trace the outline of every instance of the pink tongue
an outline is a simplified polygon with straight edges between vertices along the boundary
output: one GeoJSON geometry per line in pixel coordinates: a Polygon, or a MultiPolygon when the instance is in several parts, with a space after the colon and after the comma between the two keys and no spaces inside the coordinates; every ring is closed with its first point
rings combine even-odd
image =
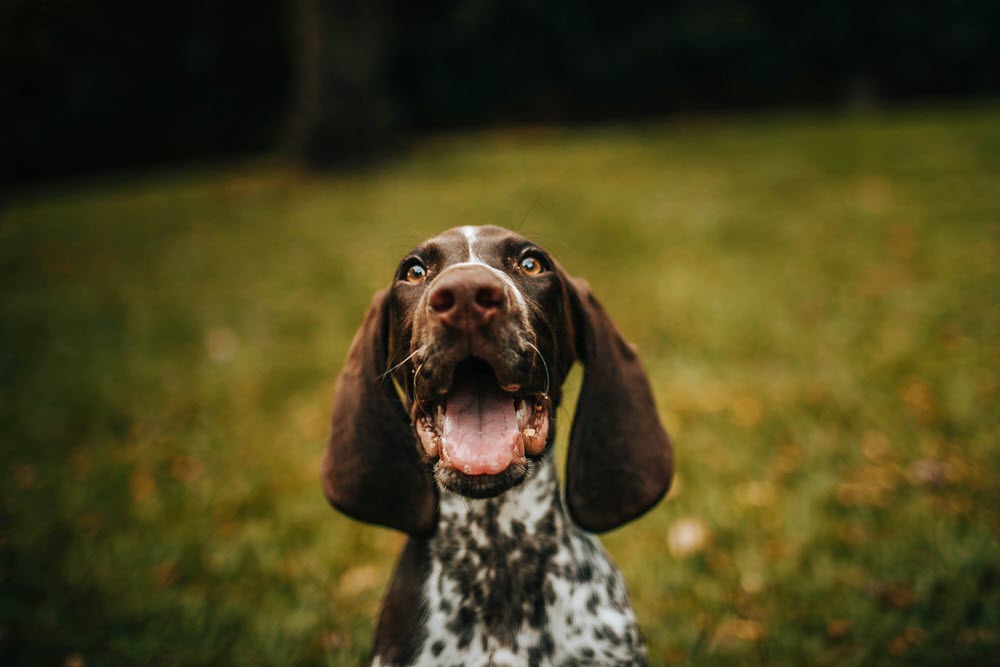
{"type": "Polygon", "coordinates": [[[490,372],[490,378],[474,377],[456,377],[455,383],[448,396],[442,438],[444,454],[454,468],[468,475],[496,474],[506,469],[512,462],[515,456],[523,456],[513,400],[497,387],[489,386],[496,381],[490,372]]]}

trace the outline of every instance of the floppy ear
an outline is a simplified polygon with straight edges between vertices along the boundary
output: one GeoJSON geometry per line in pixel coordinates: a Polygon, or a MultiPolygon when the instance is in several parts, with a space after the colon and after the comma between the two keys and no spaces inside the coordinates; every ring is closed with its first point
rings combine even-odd
{"type": "Polygon", "coordinates": [[[579,358],[586,368],[571,431],[567,465],[567,501],[574,520],[584,529],[595,532],[612,529],[638,517],[655,505],[669,489],[673,470],[672,449],[667,435],[660,422],[649,382],[633,347],[625,341],[583,280],[565,277],[579,358]]]}
{"type": "Polygon", "coordinates": [[[436,492],[429,473],[420,461],[410,424],[390,377],[386,375],[389,316],[389,288],[376,294],[361,326],[354,339],[338,380],[333,401],[331,432],[322,464],[321,479],[326,498],[337,509],[357,519],[398,529],[413,535],[425,535],[434,529],[436,510],[436,492]]]}

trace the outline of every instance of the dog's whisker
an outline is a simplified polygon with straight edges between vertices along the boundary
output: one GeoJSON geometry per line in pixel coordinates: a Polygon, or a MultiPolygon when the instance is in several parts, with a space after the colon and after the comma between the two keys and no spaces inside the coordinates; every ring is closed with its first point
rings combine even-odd
{"type": "Polygon", "coordinates": [[[542,193],[539,191],[536,195],[534,199],[522,218],[515,230],[520,230],[523,228],[524,224],[535,207],[539,200],[542,193]]]}
{"type": "Polygon", "coordinates": [[[544,357],[536,346],[529,342],[525,343],[532,348],[536,353],[538,357],[541,361],[544,369],[546,377],[546,381],[544,393],[547,396],[549,392],[551,379],[547,363],[544,357]]]}
{"type": "Polygon", "coordinates": [[[380,376],[379,381],[380,383],[384,381],[386,377],[390,375],[405,364],[408,361],[421,352],[423,348],[419,348],[412,353],[400,362],[394,366],[393,366],[380,376]]]}
{"type": "Polygon", "coordinates": [[[391,368],[387,371],[378,377],[380,384],[383,378],[392,371],[393,367],[393,363],[398,355],[403,351],[401,347],[400,349],[394,351],[392,356],[387,362],[387,368],[391,368]]]}
{"type": "Polygon", "coordinates": [[[417,397],[419,395],[418,386],[419,380],[421,376],[420,372],[424,365],[422,362],[414,371],[414,399],[413,399],[421,413],[426,417],[431,418],[424,408],[423,402],[419,401],[417,397]]]}

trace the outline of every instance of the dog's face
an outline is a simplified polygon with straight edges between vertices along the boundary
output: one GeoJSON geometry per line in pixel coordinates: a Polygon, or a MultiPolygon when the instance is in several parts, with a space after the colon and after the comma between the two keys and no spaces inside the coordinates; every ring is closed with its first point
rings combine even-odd
{"type": "Polygon", "coordinates": [[[334,400],[331,435],[321,475],[327,496],[336,507],[357,518],[422,535],[433,530],[438,487],[475,498],[495,496],[526,480],[536,459],[547,455],[555,432],[554,417],[564,377],[575,360],[584,362],[585,374],[572,429],[567,467],[567,498],[570,512],[582,527],[596,531],[610,529],[645,512],[667,491],[672,473],[672,450],[658,418],[649,384],[632,347],[625,342],[583,281],[569,277],[545,250],[523,237],[500,227],[457,227],[423,243],[402,258],[390,287],[376,294],[342,370],[334,400]]]}
{"type": "Polygon", "coordinates": [[[442,487],[475,498],[494,496],[525,480],[530,469],[529,460],[543,455],[550,438],[553,410],[565,372],[574,357],[565,284],[551,257],[537,244],[499,227],[463,227],[446,232],[416,247],[400,262],[390,291],[389,366],[400,383],[419,444],[419,452],[442,487]]]}

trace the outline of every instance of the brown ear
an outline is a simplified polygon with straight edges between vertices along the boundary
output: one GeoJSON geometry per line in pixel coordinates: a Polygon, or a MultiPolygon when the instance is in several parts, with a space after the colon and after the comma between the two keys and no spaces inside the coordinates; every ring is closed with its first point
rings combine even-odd
{"type": "Polygon", "coordinates": [[[339,510],[357,519],[398,529],[413,535],[424,535],[433,530],[436,512],[436,494],[431,476],[420,461],[410,424],[390,377],[386,375],[389,316],[389,290],[385,289],[376,294],[361,326],[354,339],[338,380],[334,395],[330,436],[322,464],[321,479],[326,498],[339,510]]]}
{"type": "Polygon", "coordinates": [[[655,505],[669,489],[673,470],[672,449],[667,435],[660,422],[649,382],[633,347],[625,341],[583,280],[567,278],[566,282],[576,337],[577,355],[586,368],[571,432],[567,465],[567,501],[574,520],[584,529],[595,532],[612,529],[638,517],[655,505]]]}

